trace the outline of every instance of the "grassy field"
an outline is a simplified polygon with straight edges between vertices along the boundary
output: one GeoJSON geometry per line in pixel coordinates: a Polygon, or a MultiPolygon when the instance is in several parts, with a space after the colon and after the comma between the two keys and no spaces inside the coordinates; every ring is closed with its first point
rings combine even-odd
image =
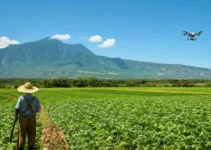
{"type": "MultiPolygon", "coordinates": [[[[205,150],[211,149],[211,129],[210,125],[211,121],[211,88],[169,88],[146,87],[144,88],[62,88],[42,89],[36,94],[49,113],[51,119],[58,127],[64,131],[66,138],[71,149],[83,150],[94,149],[105,149],[114,150],[135,149],[139,150],[146,149],[159,149],[163,150],[180,149],[200,149],[205,150]]],[[[14,149],[16,138],[14,138],[14,143],[9,146],[9,136],[14,114],[13,110],[18,98],[22,94],[13,89],[0,89],[0,115],[4,117],[0,117],[0,148],[14,149]]],[[[39,144],[39,137],[36,142],[39,144]]]]}
{"type": "Polygon", "coordinates": [[[185,93],[202,94],[211,94],[211,88],[199,87],[130,87],[132,88],[126,87],[122,87],[124,88],[102,88],[104,89],[113,90],[128,91],[132,91],[149,92],[156,92],[173,93],[185,93]]]}

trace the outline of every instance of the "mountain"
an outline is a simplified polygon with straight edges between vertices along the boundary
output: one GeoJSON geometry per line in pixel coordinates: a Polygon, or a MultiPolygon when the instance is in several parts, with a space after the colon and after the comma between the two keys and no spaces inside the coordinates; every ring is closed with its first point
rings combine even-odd
{"type": "Polygon", "coordinates": [[[18,45],[10,45],[6,48],[0,49],[0,78],[44,78],[67,77],[73,78],[84,77],[110,78],[113,79],[156,79],[179,78],[184,78],[188,79],[193,78],[205,78],[203,79],[211,78],[211,70],[206,68],[202,68],[184,65],[155,63],[138,61],[124,59],[118,58],[111,58],[103,56],[98,56],[96,55],[82,44],[66,44],[60,41],[55,39],[51,39],[47,37],[38,41],[25,43],[18,45]]]}

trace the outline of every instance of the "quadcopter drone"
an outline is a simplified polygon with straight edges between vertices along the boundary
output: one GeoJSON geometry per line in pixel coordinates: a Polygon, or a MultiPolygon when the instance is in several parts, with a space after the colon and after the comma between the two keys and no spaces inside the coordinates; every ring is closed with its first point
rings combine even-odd
{"type": "Polygon", "coordinates": [[[196,37],[196,35],[199,36],[202,34],[202,31],[201,31],[197,33],[190,33],[186,31],[182,31],[184,32],[184,36],[188,36],[188,39],[186,40],[191,40],[195,41],[196,39],[195,35],[196,37]]]}

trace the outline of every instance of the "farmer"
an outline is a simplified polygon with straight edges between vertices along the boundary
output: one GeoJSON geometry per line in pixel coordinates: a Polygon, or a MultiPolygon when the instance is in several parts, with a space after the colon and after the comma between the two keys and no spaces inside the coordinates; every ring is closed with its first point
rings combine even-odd
{"type": "Polygon", "coordinates": [[[15,107],[15,121],[16,123],[19,118],[19,125],[18,136],[17,149],[20,150],[24,150],[26,135],[28,136],[28,150],[33,150],[34,146],[35,146],[36,128],[36,113],[40,111],[41,107],[40,108],[40,103],[38,98],[32,95],[32,93],[37,92],[39,89],[36,87],[32,86],[30,82],[26,82],[25,84],[18,87],[17,90],[18,91],[26,94],[23,95],[25,96],[20,96],[18,99],[18,101],[15,107]]]}

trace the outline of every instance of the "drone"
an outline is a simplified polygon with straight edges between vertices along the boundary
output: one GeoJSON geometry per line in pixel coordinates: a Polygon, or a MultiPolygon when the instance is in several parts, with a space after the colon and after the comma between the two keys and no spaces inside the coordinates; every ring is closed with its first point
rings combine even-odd
{"type": "Polygon", "coordinates": [[[184,32],[184,36],[188,36],[187,40],[192,40],[193,41],[197,40],[195,36],[200,36],[202,33],[202,31],[201,31],[197,33],[192,33],[194,32],[190,33],[186,31],[182,31],[184,32]]]}

